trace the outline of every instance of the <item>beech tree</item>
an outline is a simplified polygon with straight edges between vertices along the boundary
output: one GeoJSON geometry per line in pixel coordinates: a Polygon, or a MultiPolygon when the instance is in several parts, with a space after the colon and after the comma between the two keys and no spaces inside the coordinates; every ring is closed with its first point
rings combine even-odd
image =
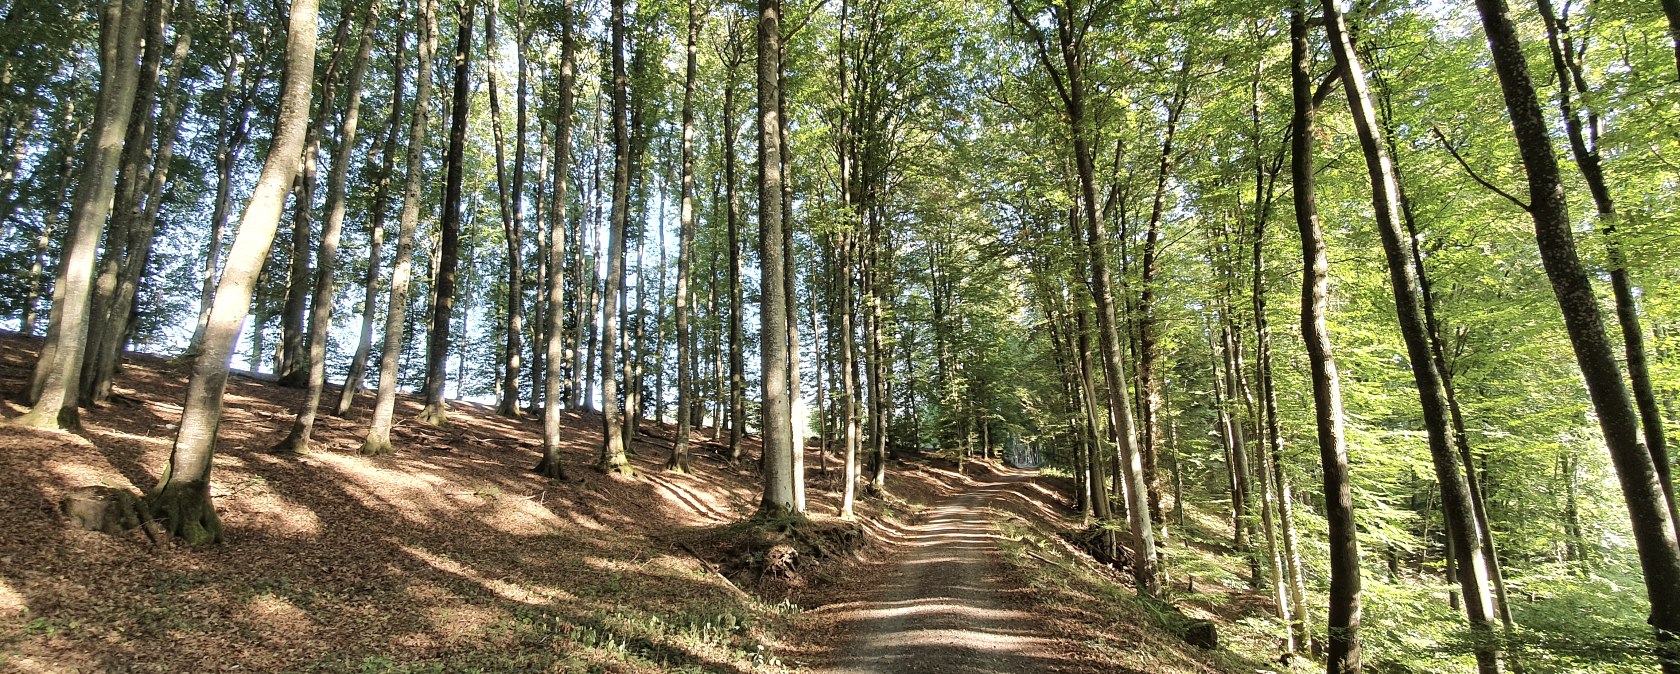
{"type": "Polygon", "coordinates": [[[55,282],[45,344],[33,372],[27,395],[31,410],[9,423],[51,429],[79,429],[79,385],[89,329],[90,297],[96,251],[115,188],[113,182],[127,135],[138,82],[138,55],[146,3],[139,0],[108,0],[101,14],[99,47],[100,61],[100,90],[90,142],[93,146],[84,159],[70,213],[55,282]]]}
{"type": "Polygon", "coordinates": [[[261,175],[242,216],[220,278],[202,342],[202,351],[195,360],[179,427],[167,464],[158,485],[145,497],[145,506],[150,515],[162,521],[167,532],[195,545],[222,541],[222,528],[210,496],[210,475],[223,405],[223,396],[235,345],[248,311],[254,282],[274,240],[287,193],[299,169],[310,108],[317,27],[317,6],[314,0],[292,0],[288,14],[285,71],[274,133],[261,175]]]}
{"type": "Polygon", "coordinates": [[[379,380],[370,427],[359,452],[374,455],[390,453],[393,449],[390,436],[395,419],[397,372],[402,351],[415,237],[422,197],[423,165],[428,125],[428,103],[431,95],[431,67],[437,48],[436,0],[421,0],[420,28],[417,39],[418,73],[405,162],[405,185],[387,307],[383,342],[379,367],[379,380]]]}
{"type": "MultiPolygon", "coordinates": [[[[1577,254],[1561,175],[1517,33],[1504,0],[1478,0],[1477,5],[1529,184],[1528,209],[1545,271],[1563,314],[1564,321],[1623,492],[1645,580],[1650,608],[1649,622],[1661,642],[1673,642],[1680,634],[1680,553],[1672,511],[1651,452],[1641,445],[1638,418],[1603,327],[1598,300],[1577,254]]],[[[1680,659],[1666,651],[1658,657],[1665,674],[1680,672],[1680,659]]]]}

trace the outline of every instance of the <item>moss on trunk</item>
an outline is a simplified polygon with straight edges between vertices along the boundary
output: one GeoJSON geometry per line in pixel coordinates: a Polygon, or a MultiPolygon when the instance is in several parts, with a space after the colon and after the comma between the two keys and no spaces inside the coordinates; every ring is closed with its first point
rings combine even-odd
{"type": "Polygon", "coordinates": [[[209,494],[208,482],[167,482],[155,492],[146,496],[142,503],[148,516],[162,524],[164,530],[170,535],[178,538],[190,545],[210,544],[223,542],[223,531],[209,494]]]}

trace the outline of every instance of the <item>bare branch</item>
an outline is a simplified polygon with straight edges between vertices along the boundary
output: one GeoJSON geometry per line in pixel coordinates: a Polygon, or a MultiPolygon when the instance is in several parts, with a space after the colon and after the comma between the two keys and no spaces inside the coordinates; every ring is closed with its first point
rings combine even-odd
{"type": "Polygon", "coordinates": [[[1526,203],[1508,193],[1479,175],[1450,143],[1438,127],[1431,127],[1431,131],[1449,153],[1464,169],[1471,178],[1480,185],[1504,198],[1526,212],[1531,212],[1531,207],[1526,203]]]}

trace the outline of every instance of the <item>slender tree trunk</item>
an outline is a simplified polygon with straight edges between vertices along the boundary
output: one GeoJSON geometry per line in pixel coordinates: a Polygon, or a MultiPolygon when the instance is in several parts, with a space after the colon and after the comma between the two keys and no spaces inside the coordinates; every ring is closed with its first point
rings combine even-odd
{"type": "Polygon", "coordinates": [[[425,406],[417,419],[423,423],[441,425],[447,422],[444,387],[457,282],[456,278],[460,243],[461,207],[465,140],[470,102],[471,50],[473,9],[471,0],[462,0],[458,10],[458,32],[454,63],[454,89],[449,143],[444,160],[446,173],[442,210],[439,221],[439,264],[433,279],[434,299],[428,336],[425,406]]]}
{"type": "Polygon", "coordinates": [[[860,432],[857,405],[858,393],[858,369],[854,322],[855,310],[855,291],[852,234],[842,232],[840,236],[839,253],[840,300],[839,304],[840,364],[842,388],[841,414],[844,436],[843,475],[841,517],[853,517],[858,470],[857,457],[860,447],[860,432]]]}
{"type": "MultiPolygon", "coordinates": [[[[24,302],[24,310],[20,322],[20,331],[26,336],[34,336],[39,318],[38,308],[45,263],[52,240],[52,233],[56,228],[63,209],[55,207],[47,210],[35,239],[34,254],[28,277],[29,289],[24,302]]],[[[70,149],[78,146],[87,129],[86,125],[73,122],[74,104],[65,106],[66,114],[61,127],[66,135],[60,147],[65,148],[59,161],[59,169],[55,177],[55,196],[50,203],[62,206],[69,194],[76,166],[75,155],[70,149]]]]}
{"type": "MultiPolygon", "coordinates": [[[[1638,414],[1624,384],[1599,313],[1597,297],[1575,250],[1566,196],[1545,120],[1530,76],[1516,29],[1504,0],[1478,0],[1477,4],[1528,178],[1531,213],[1541,258],[1559,304],[1626,501],[1651,607],[1650,621],[1660,641],[1673,642],[1680,633],[1680,545],[1676,541],[1675,525],[1652,454],[1641,443],[1638,414]]],[[[1671,654],[1660,659],[1664,674],[1680,673],[1680,658],[1671,654]]]]}
{"type": "Polygon", "coordinates": [[[314,0],[293,0],[290,6],[287,34],[286,66],[274,134],[267,159],[241,221],[216,293],[201,353],[193,365],[180,424],[167,466],[158,485],[146,496],[144,505],[150,516],[162,521],[167,531],[193,545],[221,541],[221,526],[210,498],[210,474],[226,382],[234,349],[249,306],[254,284],[276,235],[288,188],[298,171],[307,128],[317,29],[317,7],[314,0]]]}
{"type": "MultiPolygon", "coordinates": [[[[1440,484],[1445,514],[1451,521],[1467,613],[1472,629],[1486,633],[1497,616],[1486,559],[1482,553],[1481,533],[1475,522],[1470,490],[1456,451],[1442,380],[1430,348],[1427,327],[1421,310],[1416,274],[1402,239],[1398,185],[1369,94],[1364,70],[1348,36],[1345,20],[1333,1],[1322,2],[1326,27],[1370,174],[1377,225],[1388,261],[1398,317],[1428,431],[1430,451],[1440,484]]],[[[1482,639],[1476,647],[1479,670],[1496,673],[1500,668],[1499,650],[1491,640],[1482,639]]]]}
{"type": "Polygon", "coordinates": [[[1160,498],[1161,487],[1157,469],[1161,430],[1159,417],[1161,392],[1154,310],[1155,285],[1159,270],[1159,241],[1169,181],[1173,171],[1174,153],[1174,139],[1191,80],[1189,72],[1193,62],[1190,51],[1186,51],[1177,75],[1178,85],[1168,106],[1166,122],[1157,169],[1157,177],[1142,257],[1142,287],[1136,313],[1137,318],[1140,413],[1144,440],[1140,453],[1151,521],[1157,524],[1162,522],[1160,498]]]}
{"type": "Polygon", "coordinates": [[[102,13],[100,37],[101,81],[91,143],[87,149],[56,274],[46,341],[33,374],[27,397],[32,409],[9,423],[51,429],[75,429],[79,427],[78,404],[79,380],[88,337],[93,271],[101,231],[115,190],[113,182],[120,161],[135,100],[139,64],[133,57],[138,53],[145,10],[145,0],[109,0],[102,13]]]}
{"type": "Polygon", "coordinates": [[[618,394],[616,342],[619,334],[617,298],[624,280],[624,245],[628,207],[630,142],[627,120],[627,77],[624,54],[625,44],[624,0],[611,0],[612,102],[613,145],[615,154],[610,233],[607,249],[608,263],[605,291],[603,295],[602,346],[601,368],[604,438],[597,466],[602,471],[630,474],[634,472],[626,456],[623,424],[618,394]]]}
{"type": "MultiPolygon", "coordinates": [[[[1559,103],[1573,156],[1594,201],[1600,230],[1605,240],[1613,296],[1623,343],[1629,378],[1647,450],[1651,456],[1670,511],[1670,519],[1680,525],[1680,511],[1677,512],[1662,417],[1654,391],[1648,364],[1636,292],[1627,267],[1627,261],[1616,227],[1618,216],[1603,168],[1599,149],[1600,119],[1596,112],[1577,110],[1573,95],[1587,96],[1591,92],[1580,64],[1576,62],[1574,44],[1565,15],[1560,17],[1553,11],[1551,0],[1539,0],[1538,5],[1547,28],[1554,68],[1559,79],[1559,103]]],[[[1665,8],[1675,0],[1665,0],[1665,8]]]]}
{"type": "MultiPolygon", "coordinates": [[[[1095,369],[1090,341],[1090,329],[1087,310],[1083,305],[1074,310],[1076,318],[1075,332],[1077,345],[1075,349],[1076,365],[1075,369],[1078,374],[1085,426],[1083,430],[1087,440],[1088,453],[1086,485],[1089,492],[1087,499],[1090,506],[1090,513],[1100,522],[1111,518],[1112,512],[1107,491],[1106,464],[1105,458],[1111,451],[1106,444],[1107,435],[1100,427],[1103,406],[1098,397],[1094,383],[1095,369]]],[[[1108,536],[1106,545],[1112,549],[1114,545],[1113,536],[1108,536]]]]}
{"type": "MultiPolygon", "coordinates": [[[[1108,411],[1115,421],[1114,431],[1119,443],[1120,474],[1124,487],[1132,543],[1133,569],[1138,593],[1153,596],[1157,591],[1156,567],[1157,561],[1153,529],[1149,516],[1147,493],[1132,414],[1125,384],[1128,380],[1122,360],[1122,345],[1108,265],[1107,236],[1096,186],[1096,178],[1086,111],[1084,71],[1085,49],[1083,28],[1074,25],[1074,19],[1059,13],[1055,26],[1065,82],[1058,78],[1073,140],[1075,162],[1084,212],[1085,240],[1105,377],[1108,384],[1108,411]]],[[[1044,65],[1055,73],[1049,57],[1044,56],[1044,65]]]]}
{"type": "Polygon", "coordinates": [[[109,222],[106,228],[104,251],[91,293],[89,327],[78,395],[83,407],[105,402],[109,395],[111,379],[121,355],[129,306],[117,315],[121,282],[135,266],[144,267],[142,248],[149,253],[151,230],[141,222],[144,211],[144,199],[154,167],[153,141],[159,126],[170,126],[167,117],[154,116],[158,106],[166,27],[172,20],[171,2],[155,0],[147,4],[141,62],[133,110],[130,116],[109,222]]]}
{"type": "MultiPolygon", "coordinates": [[[[561,371],[565,358],[562,342],[563,333],[564,279],[565,246],[567,239],[569,173],[571,166],[571,141],[575,83],[575,44],[572,0],[562,0],[560,7],[561,51],[552,197],[548,226],[548,256],[550,272],[547,280],[548,306],[546,338],[546,371],[544,379],[543,458],[535,468],[536,472],[550,478],[561,480],[564,476],[560,449],[561,371]]],[[[585,296],[576,291],[578,300],[585,296]]]]}
{"type": "Polygon", "coordinates": [[[325,360],[335,294],[334,283],[338,250],[346,213],[346,186],[350,157],[356,144],[363,81],[371,52],[375,22],[378,17],[378,3],[369,3],[364,19],[358,49],[347,81],[345,110],[339,126],[339,146],[330,168],[321,243],[317,252],[315,282],[306,342],[308,358],[308,384],[306,394],[288,436],[272,449],[278,453],[307,451],[326,379],[325,360]]]}
{"type": "Polygon", "coordinates": [[[369,244],[358,342],[334,412],[335,416],[343,417],[348,414],[365,378],[367,364],[371,351],[380,275],[380,263],[385,233],[385,214],[400,129],[404,81],[407,69],[404,57],[406,49],[406,32],[401,28],[403,15],[406,11],[406,0],[400,0],[398,9],[395,52],[392,71],[392,101],[386,121],[384,138],[377,150],[377,156],[369,159],[369,165],[377,163],[379,167],[368,217],[369,244]]]}
{"type": "Polygon", "coordinates": [[[181,126],[186,92],[182,84],[184,68],[192,47],[195,10],[191,0],[182,0],[176,14],[176,42],[167,75],[167,93],[161,108],[156,152],[143,198],[137,225],[130,230],[129,246],[131,253],[119,279],[115,304],[110,314],[121,327],[115,334],[116,338],[106,345],[104,365],[100,369],[93,391],[93,399],[103,401],[110,397],[112,376],[121,365],[121,357],[134,331],[134,310],[149,261],[181,126]]]}
{"type": "Polygon", "coordinates": [[[790,134],[787,101],[786,43],[777,50],[776,69],[778,93],[778,123],[776,134],[780,154],[781,186],[779,191],[783,221],[781,228],[782,245],[784,250],[783,263],[784,304],[787,345],[788,396],[789,400],[791,472],[793,480],[795,511],[803,513],[806,509],[805,478],[805,442],[808,429],[809,407],[804,416],[798,412],[804,406],[801,388],[800,355],[796,254],[793,236],[793,218],[790,134]]]}
{"type": "Polygon", "coordinates": [[[1327,621],[1326,671],[1330,674],[1356,674],[1363,669],[1359,636],[1361,569],[1352,500],[1339,376],[1327,326],[1329,285],[1328,262],[1322,230],[1316,208],[1314,152],[1314,104],[1312,96],[1311,61],[1305,0],[1295,0],[1291,8],[1291,84],[1294,109],[1291,140],[1291,171],[1295,217],[1301,238],[1303,269],[1301,303],[1301,329],[1311,372],[1317,437],[1323,469],[1330,569],[1327,621]]]}
{"type": "MultiPolygon", "coordinates": [[[[521,212],[523,197],[524,112],[523,77],[519,83],[517,120],[515,127],[516,148],[511,185],[505,160],[497,68],[496,19],[497,7],[486,4],[485,42],[490,66],[486,71],[495,160],[498,203],[506,248],[507,282],[503,362],[496,412],[504,416],[517,417],[521,415],[519,403],[523,321],[523,216],[521,212]]],[[[523,32],[516,35],[516,41],[523,41],[523,32]]]]}
{"type": "Polygon", "coordinates": [[[274,372],[280,385],[295,388],[307,387],[309,367],[305,354],[306,315],[309,302],[310,275],[309,258],[313,234],[313,203],[317,180],[317,163],[320,152],[320,139],[332,108],[351,17],[351,7],[344,6],[333,39],[329,64],[321,78],[322,88],[306,138],[302,168],[295,181],[295,196],[290,246],[290,256],[284,304],[281,315],[281,344],[276,356],[274,372]]]}
{"type": "Polygon", "coordinates": [[[575,313],[577,350],[574,354],[573,367],[573,408],[593,410],[595,361],[597,332],[595,328],[596,317],[600,315],[600,281],[598,274],[600,256],[599,217],[599,204],[601,164],[601,108],[599,104],[596,108],[596,123],[592,125],[591,180],[584,212],[588,214],[587,226],[581,216],[575,224],[576,256],[574,275],[579,292],[574,302],[577,308],[575,313]]]}
{"type": "MultiPolygon", "coordinates": [[[[1257,567],[1248,540],[1248,470],[1246,453],[1242,449],[1243,442],[1240,436],[1240,432],[1229,411],[1230,397],[1224,385],[1226,378],[1226,359],[1224,355],[1223,322],[1217,338],[1212,327],[1207,328],[1214,370],[1212,377],[1216,422],[1226,460],[1232,504],[1233,548],[1238,554],[1249,558],[1251,567],[1257,567]]],[[[1254,582],[1259,574],[1251,568],[1251,585],[1258,588],[1259,584],[1254,582]]]]}
{"type": "MultiPolygon", "coordinates": [[[[190,357],[199,353],[213,298],[223,241],[223,234],[230,211],[233,174],[238,154],[249,139],[249,120],[254,98],[263,78],[261,72],[254,74],[246,67],[242,47],[236,46],[224,66],[222,104],[230,113],[220,118],[217,136],[218,144],[214,159],[218,174],[216,191],[205,260],[201,271],[198,317],[194,333],[184,354],[190,357]],[[237,106],[231,103],[237,75],[240,97],[237,106]]],[[[224,11],[223,28],[230,45],[234,44],[235,29],[231,12],[224,11]]]]}
{"type": "Polygon", "coordinates": [[[724,173],[727,206],[726,223],[729,252],[729,313],[730,431],[728,457],[731,463],[739,462],[743,454],[743,440],[745,435],[744,312],[740,224],[736,162],[737,131],[734,103],[736,69],[743,60],[743,49],[736,28],[732,24],[726,58],[727,71],[722,110],[724,173]]]}
{"type": "Polygon", "coordinates": [[[697,0],[689,0],[687,4],[687,37],[685,47],[685,81],[682,109],[680,199],[680,234],[675,304],[675,322],[678,359],[676,432],[666,469],[678,472],[688,472],[689,437],[692,429],[692,416],[690,410],[695,392],[690,356],[692,350],[689,319],[690,280],[695,232],[694,203],[694,97],[698,72],[698,35],[700,27],[700,12],[697,0]]]}
{"type": "Polygon", "coordinates": [[[397,380],[404,343],[404,332],[417,226],[423,195],[424,160],[432,81],[431,73],[438,44],[436,0],[421,0],[420,34],[417,39],[418,71],[414,110],[410,122],[405,162],[405,186],[387,310],[379,370],[379,380],[370,428],[359,452],[366,454],[386,454],[392,450],[390,435],[394,420],[397,380]]]}
{"type": "Polygon", "coordinates": [[[1256,365],[1260,390],[1265,432],[1261,435],[1265,443],[1261,449],[1271,467],[1271,479],[1277,505],[1277,520],[1281,545],[1277,551],[1289,600],[1288,620],[1294,649],[1307,648],[1311,632],[1300,556],[1298,552],[1293,514],[1291,489],[1282,465],[1283,442],[1278,418],[1277,399],[1273,378],[1265,295],[1264,228],[1267,217],[1256,217],[1252,245],[1253,255],[1252,300],[1255,312],[1256,352],[1256,365]]]}

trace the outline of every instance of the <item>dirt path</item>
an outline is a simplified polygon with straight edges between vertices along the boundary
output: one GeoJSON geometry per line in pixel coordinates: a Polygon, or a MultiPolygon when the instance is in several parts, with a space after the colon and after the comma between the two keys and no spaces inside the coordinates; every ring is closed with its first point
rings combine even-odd
{"type": "Polygon", "coordinates": [[[1011,488],[1032,478],[1023,473],[991,479],[929,510],[923,523],[906,529],[906,539],[895,552],[900,556],[863,600],[829,605],[816,610],[824,624],[832,627],[837,647],[828,665],[814,670],[831,674],[918,672],[1048,672],[1061,670],[1055,640],[1043,637],[1047,633],[1031,610],[1030,591],[1008,574],[997,547],[998,537],[986,507],[1011,492],[1011,488]]]}

